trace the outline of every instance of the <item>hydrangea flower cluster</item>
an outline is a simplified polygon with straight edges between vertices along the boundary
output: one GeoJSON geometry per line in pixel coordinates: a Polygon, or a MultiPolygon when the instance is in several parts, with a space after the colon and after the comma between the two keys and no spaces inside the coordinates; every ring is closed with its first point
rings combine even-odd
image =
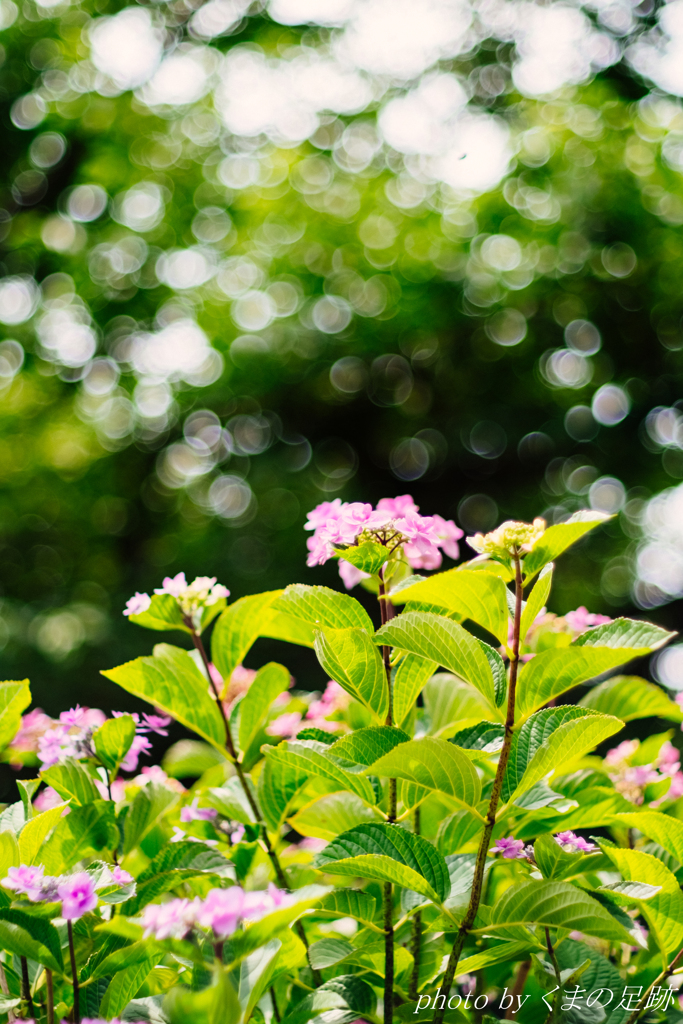
{"type": "MultiPolygon", "coordinates": [[[[441,516],[419,516],[418,508],[410,494],[397,497],[380,499],[375,510],[370,503],[357,502],[343,503],[339,498],[320,504],[308,514],[306,529],[314,532],[307,542],[309,553],[307,561],[308,566],[320,565],[343,552],[344,548],[370,541],[384,545],[393,552],[400,548],[411,567],[417,569],[438,569],[442,562],[442,552],[454,559],[459,557],[458,541],[464,534],[453,521],[444,520],[441,516]]],[[[367,575],[341,559],[339,570],[344,583],[348,590],[367,575]]]]}
{"type": "MultiPolygon", "coordinates": [[[[527,845],[521,840],[517,840],[511,836],[496,840],[490,852],[502,854],[503,859],[526,859],[534,863],[534,849],[532,845],[527,845]]],[[[573,853],[590,853],[596,850],[597,846],[570,831],[565,831],[554,836],[555,842],[561,847],[564,852],[573,853]]]]}
{"type": "Polygon", "coordinates": [[[28,898],[30,902],[39,903],[62,902],[62,917],[67,920],[75,920],[95,909],[98,903],[97,891],[111,885],[128,885],[134,881],[133,877],[119,866],[102,871],[97,882],[86,872],[79,872],[69,875],[56,877],[44,875],[44,868],[40,866],[21,865],[9,868],[7,876],[1,882],[2,886],[28,898]]]}
{"type": "Polygon", "coordinates": [[[268,725],[265,731],[270,735],[288,738],[295,736],[302,728],[316,728],[328,732],[336,732],[342,727],[341,723],[329,720],[329,716],[338,711],[344,710],[350,702],[351,698],[337,682],[330,680],[320,699],[311,702],[304,718],[300,712],[296,711],[282,714],[268,725]]]}
{"type": "Polygon", "coordinates": [[[681,769],[680,753],[668,740],[663,743],[654,761],[645,765],[633,764],[632,759],[636,756],[640,746],[640,741],[636,739],[624,741],[605,755],[605,766],[611,770],[609,776],[617,791],[628,800],[637,805],[644,804],[646,787],[652,784],[664,782],[667,778],[671,780],[668,790],[658,799],[651,802],[650,806],[657,808],[662,802],[677,799],[683,795],[683,773],[681,769]]]}
{"type": "MultiPolygon", "coordinates": [[[[216,577],[197,577],[188,585],[184,572],[180,572],[174,577],[165,577],[161,588],[155,589],[154,593],[158,595],[166,594],[175,597],[184,616],[191,619],[198,629],[202,610],[215,604],[218,600],[229,597],[230,592],[224,585],[217,583],[216,577]]],[[[127,601],[123,614],[127,616],[141,614],[151,607],[151,597],[146,593],[137,593],[127,601]]]]}
{"type": "MultiPolygon", "coordinates": [[[[25,717],[13,744],[15,748],[27,750],[29,736],[43,768],[48,768],[68,758],[83,758],[96,756],[92,741],[93,732],[107,720],[105,714],[98,709],[83,708],[78,705],[67,712],[62,712],[58,721],[54,721],[39,711],[41,727],[48,725],[41,734],[32,721],[26,729],[24,722],[37,712],[25,717]]],[[[136,735],[121,765],[122,770],[129,772],[137,770],[140,754],[151,752],[152,746],[147,736],[150,732],[167,737],[167,728],[173,720],[163,715],[132,713],[136,728],[136,735]]],[[[119,717],[129,712],[113,712],[113,717],[119,717]]]]}
{"type": "Polygon", "coordinates": [[[241,922],[254,922],[273,910],[289,905],[295,898],[271,884],[267,890],[246,892],[239,886],[211,890],[204,899],[174,899],[162,904],[148,904],[144,911],[142,921],[145,930],[144,937],[152,935],[159,940],[167,938],[184,938],[193,928],[213,933],[216,940],[224,940],[234,933],[241,922]]]}
{"type": "Polygon", "coordinates": [[[507,559],[515,553],[527,554],[532,550],[545,531],[546,527],[546,521],[540,518],[535,518],[532,524],[510,520],[505,522],[494,530],[486,534],[478,533],[467,539],[467,543],[480,554],[507,559]]]}

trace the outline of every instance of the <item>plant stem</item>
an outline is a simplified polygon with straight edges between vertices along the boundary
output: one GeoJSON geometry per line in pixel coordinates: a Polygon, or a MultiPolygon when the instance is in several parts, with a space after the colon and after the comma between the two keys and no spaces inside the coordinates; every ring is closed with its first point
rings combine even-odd
{"type": "MultiPolygon", "coordinates": [[[[0,992],[7,997],[11,996],[3,964],[0,961],[0,992]]],[[[12,1009],[8,1009],[8,1024],[13,1024],[17,1019],[15,1011],[12,1009]]]]}
{"type": "Polygon", "coordinates": [[[635,1024],[645,1008],[648,999],[653,989],[666,979],[668,975],[673,972],[683,956],[683,947],[674,958],[654,980],[646,990],[633,1013],[628,1017],[624,1024],[635,1024]]]}
{"type": "MultiPolygon", "coordinates": [[[[201,637],[195,629],[191,617],[185,615],[184,620],[191,633],[193,643],[201,658],[225,727],[227,748],[255,820],[260,829],[262,843],[271,861],[278,884],[282,889],[288,889],[290,885],[268,834],[267,827],[247,780],[243,767],[239,759],[233,739],[229,720],[217,687],[212,677],[209,659],[201,637]]],[[[301,921],[295,921],[294,929],[308,952],[309,943],[301,921]]],[[[312,967],[316,987],[322,983],[320,973],[312,967]]]]}
{"type": "Polygon", "coordinates": [[[273,1016],[277,1024],[280,1024],[281,1019],[281,1015],[277,1004],[274,986],[271,986],[270,990],[270,994],[273,1011],[273,1016]]]}
{"type": "MultiPolygon", "coordinates": [[[[421,912],[418,910],[414,915],[412,927],[411,950],[413,957],[413,966],[410,979],[408,993],[410,998],[417,1001],[418,995],[419,978],[421,958],[421,946],[422,924],[421,912]]],[[[420,835],[420,808],[419,806],[414,809],[413,827],[414,833],[420,835]]]]}
{"type": "Polygon", "coordinates": [[[524,989],[531,967],[531,960],[525,960],[519,964],[512,992],[512,1001],[505,1013],[505,1020],[514,1019],[515,1010],[514,1005],[515,999],[521,995],[524,989]]]}
{"type": "MultiPolygon", "coordinates": [[[[384,1024],[391,1024],[393,1017],[394,957],[393,900],[393,888],[391,883],[387,882],[383,886],[383,896],[385,947],[384,1019],[384,1024]]],[[[390,647],[386,645],[382,647],[382,656],[388,685],[388,711],[386,721],[387,726],[393,726],[393,697],[390,647]]],[[[385,625],[394,614],[394,609],[386,593],[383,570],[379,571],[379,600],[381,624],[385,625]]],[[[389,805],[388,822],[395,823],[397,815],[397,779],[389,779],[389,805]]]]}
{"type": "Polygon", "coordinates": [[[513,628],[513,640],[511,653],[504,741],[499,759],[476,861],[470,900],[451,952],[443,981],[444,1005],[435,1011],[433,1024],[442,1024],[448,999],[460,956],[469,930],[473,924],[481,901],[486,859],[494,826],[512,743],[514,728],[516,690],[518,671],[523,585],[519,552],[513,554],[515,569],[515,610],[513,628]]]}
{"type": "Polygon", "coordinates": [[[22,999],[26,1004],[29,1017],[33,1018],[35,1017],[32,997],[30,987],[27,958],[23,956],[20,957],[21,971],[21,977],[22,999]]]}
{"type": "Polygon", "coordinates": [[[557,982],[558,990],[553,1003],[553,1007],[548,1017],[549,1022],[553,1021],[557,1018],[562,996],[562,981],[560,967],[551,941],[549,928],[545,927],[546,944],[557,982]]]}
{"type": "Polygon", "coordinates": [[[68,919],[67,924],[68,939],[71,969],[73,984],[73,1024],[80,1024],[79,989],[78,977],[73,936],[73,928],[72,921],[68,919]]]}
{"type": "Polygon", "coordinates": [[[54,998],[53,975],[51,969],[45,968],[47,1002],[47,1024],[54,1024],[54,998]]]}

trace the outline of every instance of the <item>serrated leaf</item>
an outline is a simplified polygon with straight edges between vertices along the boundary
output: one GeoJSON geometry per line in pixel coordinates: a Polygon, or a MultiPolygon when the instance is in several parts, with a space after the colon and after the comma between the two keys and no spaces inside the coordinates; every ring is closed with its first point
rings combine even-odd
{"type": "Polygon", "coordinates": [[[0,749],[6,747],[15,736],[21,725],[21,715],[31,702],[31,694],[28,678],[21,681],[9,681],[0,683],[0,749]]]}
{"type": "Polygon", "coordinates": [[[660,687],[637,676],[617,676],[595,686],[580,700],[580,705],[602,713],[615,715],[625,722],[646,717],[659,717],[678,722],[683,721],[683,712],[678,704],[671,700],[660,687]]]}
{"type": "Polygon", "coordinates": [[[266,755],[264,767],[259,776],[258,789],[258,800],[266,825],[271,832],[277,833],[285,820],[291,802],[311,778],[309,769],[287,761],[274,760],[266,755]]]}
{"type": "Polygon", "coordinates": [[[377,902],[372,895],[361,890],[351,889],[336,889],[321,900],[319,912],[329,913],[337,917],[350,917],[377,930],[376,918],[377,914],[377,902]]]}
{"type": "MultiPolygon", "coordinates": [[[[577,1008],[576,1015],[570,1018],[570,1024],[599,1024],[586,1016],[591,1011],[585,1004],[585,997],[600,990],[619,992],[623,991],[624,981],[616,967],[596,951],[594,947],[572,940],[566,940],[557,946],[556,954],[561,970],[577,969],[586,959],[590,959],[590,965],[581,976],[581,986],[586,992],[576,1000],[577,1008]]],[[[633,1011],[627,1010],[628,998],[621,1008],[608,1009],[608,1024],[623,1024],[633,1011]]]]}
{"type": "Polygon", "coordinates": [[[142,657],[101,673],[124,689],[159,708],[185,726],[221,749],[225,746],[225,727],[217,704],[209,695],[209,684],[186,650],[165,644],[157,644],[152,657],[142,657]]]}
{"type": "Polygon", "coordinates": [[[497,707],[501,706],[505,703],[507,694],[507,675],[505,665],[499,652],[481,640],[478,640],[479,645],[485,656],[488,662],[494,682],[495,702],[497,707]]]}
{"type": "Polygon", "coordinates": [[[658,885],[652,885],[647,883],[635,881],[626,880],[624,881],[610,883],[600,886],[599,891],[604,891],[614,896],[623,898],[624,902],[629,903],[650,899],[656,895],[661,891],[662,887],[658,885]]]}
{"type": "Polygon", "coordinates": [[[81,859],[103,851],[116,849],[120,840],[113,802],[99,799],[84,806],[71,806],[69,815],[60,817],[48,842],[41,847],[40,860],[44,866],[46,874],[59,875],[74,866],[81,859]]]}
{"type": "Polygon", "coordinates": [[[487,932],[508,930],[520,926],[533,928],[539,926],[576,930],[595,937],[630,943],[630,936],[600,904],[586,893],[568,883],[531,880],[511,885],[503,894],[492,909],[490,922],[486,927],[487,932]]]}
{"type": "Polygon", "coordinates": [[[294,816],[288,819],[289,825],[303,836],[323,839],[328,841],[358,824],[364,822],[380,820],[380,815],[376,810],[370,807],[359,797],[351,793],[332,793],[315,800],[301,808],[294,816]]]}
{"type": "Polygon", "coordinates": [[[275,608],[288,613],[321,629],[359,628],[364,629],[370,636],[374,631],[374,624],[361,604],[350,595],[341,593],[326,587],[295,584],[287,587],[282,595],[275,603],[275,608]]]}
{"type": "Polygon", "coordinates": [[[587,630],[573,640],[572,647],[578,647],[644,650],[646,653],[658,649],[677,635],[648,622],[623,618],[619,618],[607,623],[587,630]]]}
{"type": "MultiPolygon", "coordinates": [[[[306,1024],[310,1020],[328,1021],[328,1016],[326,1011],[344,1009],[352,1010],[355,1017],[365,1014],[372,1014],[376,1007],[376,997],[370,985],[357,975],[342,975],[323,983],[313,992],[306,995],[292,1008],[284,1019],[282,1024],[306,1024]]],[[[314,943],[310,948],[309,954],[313,967],[316,954],[313,950],[322,943],[314,943]]],[[[329,1024],[340,1024],[340,1016],[336,1016],[329,1024]]],[[[337,940],[321,940],[325,942],[332,942],[337,940]]]]}
{"type": "Polygon", "coordinates": [[[401,744],[409,741],[410,737],[400,729],[389,726],[375,726],[361,729],[342,737],[331,745],[328,752],[332,757],[338,757],[356,764],[368,766],[401,744]]]}
{"type": "Polygon", "coordinates": [[[376,575],[389,558],[390,554],[388,548],[383,545],[372,542],[366,542],[359,545],[346,548],[338,552],[339,557],[353,565],[358,569],[371,575],[376,575]]]}
{"type": "Polygon", "coordinates": [[[552,562],[544,566],[527,600],[522,613],[520,625],[520,639],[523,643],[526,636],[537,617],[546,605],[551,590],[554,566],[552,562]]]}
{"type": "Polygon", "coordinates": [[[124,821],[124,832],[123,853],[127,854],[140,845],[165,812],[178,802],[178,794],[161,784],[150,782],[137,793],[129,807],[124,821]]]}
{"type": "Polygon", "coordinates": [[[525,580],[529,580],[549,562],[554,562],[560,554],[591,530],[612,518],[612,516],[599,512],[587,510],[582,510],[574,514],[565,523],[553,525],[547,528],[530,553],[524,558],[523,565],[525,580]]]}
{"type": "Polygon", "coordinates": [[[505,733],[504,727],[501,723],[481,722],[476,725],[469,727],[454,734],[448,741],[463,749],[480,750],[490,752],[496,752],[502,747],[505,733]]]}
{"type": "Polygon", "coordinates": [[[487,701],[495,707],[494,679],[486,656],[482,650],[479,641],[453,620],[432,613],[418,612],[407,612],[389,621],[375,635],[375,644],[390,644],[402,651],[415,654],[436,662],[471,684],[482,693],[487,701]]]}
{"type": "Polygon", "coordinates": [[[380,759],[366,770],[383,777],[402,779],[431,791],[443,793],[460,806],[472,808],[477,806],[481,798],[481,783],[472,762],[456,747],[447,741],[431,737],[426,737],[403,744],[380,759]]]}
{"type": "Polygon", "coordinates": [[[64,800],[71,801],[76,805],[85,805],[100,799],[100,795],[90,774],[77,760],[68,759],[63,762],[53,766],[41,772],[41,779],[54,789],[64,800]]]}
{"type": "Polygon", "coordinates": [[[648,649],[612,649],[605,647],[579,647],[572,646],[542,652],[522,666],[519,673],[517,693],[517,719],[523,719],[548,702],[566,691],[628,661],[648,653],[648,649]]]}
{"type": "Polygon", "coordinates": [[[497,717],[501,712],[491,706],[477,690],[448,673],[438,673],[430,678],[423,691],[423,699],[428,722],[428,732],[433,735],[449,735],[458,729],[497,717]]]}
{"type": "Polygon", "coordinates": [[[483,828],[483,820],[468,810],[463,810],[451,815],[440,824],[436,842],[437,848],[445,857],[462,851],[462,848],[478,839],[483,828]]]}
{"type": "Polygon", "coordinates": [[[41,813],[29,820],[23,828],[18,839],[18,843],[22,864],[31,865],[36,862],[43,843],[49,834],[56,826],[65,810],[66,804],[60,804],[41,813]]]}
{"type": "Polygon", "coordinates": [[[402,589],[396,594],[392,594],[392,601],[397,604],[412,601],[427,603],[456,612],[464,619],[470,619],[482,626],[503,644],[507,644],[508,614],[505,583],[499,576],[488,573],[472,571],[468,568],[449,570],[402,589]]]}
{"type": "Polygon", "coordinates": [[[139,990],[152,969],[166,956],[163,950],[149,956],[145,960],[134,964],[115,974],[105,992],[100,1007],[100,1014],[106,1021],[119,1016],[139,990]]]}
{"type": "Polygon", "coordinates": [[[661,846],[683,864],[683,822],[673,816],[653,811],[618,813],[616,817],[619,822],[631,828],[637,829],[661,846]]]}
{"type": "Polygon", "coordinates": [[[601,848],[621,873],[625,880],[643,882],[649,885],[661,886],[661,892],[640,904],[641,911],[647,921],[657,943],[665,955],[679,949],[683,941],[683,895],[675,876],[660,860],[642,851],[618,848],[605,841],[600,841],[601,848]]]}
{"type": "Polygon", "coordinates": [[[190,628],[183,622],[183,615],[177,600],[173,595],[165,594],[152,594],[149,608],[144,612],[129,615],[129,621],[141,626],[159,631],[179,630],[190,634],[190,628]]]}
{"type": "Polygon", "coordinates": [[[51,923],[40,917],[10,908],[0,908],[0,947],[18,956],[27,957],[53,970],[62,971],[63,964],[59,934],[51,923]]]}
{"type": "Polygon", "coordinates": [[[546,709],[526,721],[514,741],[504,785],[505,799],[513,800],[539,782],[590,751],[606,739],[622,729],[624,725],[619,719],[570,706],[570,711],[563,707],[546,709]],[[521,779],[518,773],[526,760],[521,779]]]}
{"type": "Polygon", "coordinates": [[[215,625],[211,641],[212,661],[227,682],[236,667],[241,663],[253,644],[267,626],[275,614],[273,606],[276,600],[284,593],[281,589],[244,597],[230,605],[223,611],[215,625]]]}
{"type": "Polygon", "coordinates": [[[136,731],[136,725],[131,715],[126,714],[106,721],[93,733],[93,741],[96,752],[101,762],[110,773],[115,776],[135,737],[136,731]]]}
{"type": "Polygon", "coordinates": [[[265,719],[272,703],[279,694],[287,690],[290,684],[290,674],[286,667],[271,661],[260,669],[240,703],[239,747],[244,754],[249,748],[265,719]]]}
{"type": "Polygon", "coordinates": [[[443,858],[427,840],[396,825],[379,823],[358,826],[339,836],[316,856],[316,867],[327,873],[366,877],[382,881],[389,881],[413,890],[440,903],[447,897],[450,890],[450,881],[447,867],[443,858]]]}
{"type": "Polygon", "coordinates": [[[385,669],[379,652],[367,632],[358,628],[320,630],[316,632],[315,649],[319,662],[332,679],[368,708],[381,724],[386,719],[388,705],[388,689],[385,669]]]}
{"type": "Polygon", "coordinates": [[[309,949],[309,960],[311,967],[315,970],[322,970],[333,965],[346,958],[349,954],[354,952],[355,948],[351,943],[344,939],[336,937],[329,937],[312,943],[309,949]]]}
{"type": "Polygon", "coordinates": [[[410,713],[419,695],[438,667],[436,663],[427,659],[414,654],[407,654],[400,662],[394,673],[392,684],[393,694],[393,719],[400,726],[410,713]]]}
{"type": "Polygon", "coordinates": [[[295,741],[286,741],[267,751],[266,760],[288,764],[305,772],[307,776],[314,775],[329,779],[342,789],[356,794],[367,803],[371,805],[375,804],[375,795],[370,783],[364,776],[344,771],[327,756],[330,748],[314,741],[299,742],[295,741]]]}
{"type": "Polygon", "coordinates": [[[525,959],[534,947],[532,936],[527,942],[519,940],[503,942],[458,961],[457,970],[457,975],[469,974],[495,964],[525,959]]]}

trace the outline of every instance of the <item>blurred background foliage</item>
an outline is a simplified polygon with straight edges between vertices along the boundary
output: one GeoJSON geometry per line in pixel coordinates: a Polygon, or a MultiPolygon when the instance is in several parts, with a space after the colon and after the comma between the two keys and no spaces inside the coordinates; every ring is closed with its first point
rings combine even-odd
{"type": "MultiPolygon", "coordinates": [[[[121,702],[97,671],[146,651],[147,640],[120,615],[126,598],[178,572],[217,575],[235,597],[300,581],[338,585],[334,568],[305,568],[305,511],[328,497],[370,501],[409,490],[426,513],[438,512],[472,533],[510,517],[559,519],[586,505],[619,515],[561,564],[551,606],[560,613],[581,603],[608,614],[637,611],[676,628],[683,591],[683,296],[683,3],[623,0],[541,4],[522,0],[214,0],[178,0],[122,6],[115,0],[0,0],[2,129],[0,341],[0,678],[31,676],[36,701],[53,714],[75,700],[108,708],[121,702]]],[[[285,660],[304,687],[320,684],[309,664],[273,647],[255,650],[285,660]]],[[[683,687],[683,646],[659,664],[662,681],[683,687]]]]}

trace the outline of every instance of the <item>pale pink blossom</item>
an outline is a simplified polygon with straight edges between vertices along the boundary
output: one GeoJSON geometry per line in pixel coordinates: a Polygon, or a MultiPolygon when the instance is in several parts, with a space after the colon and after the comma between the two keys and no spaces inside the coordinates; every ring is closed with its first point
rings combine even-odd
{"type": "Polygon", "coordinates": [[[68,920],[75,920],[96,908],[98,900],[92,878],[85,872],[79,872],[61,881],[57,887],[57,893],[62,902],[62,917],[68,920]]]}
{"type": "Polygon", "coordinates": [[[44,867],[22,865],[18,867],[9,867],[7,876],[1,882],[4,888],[13,890],[18,893],[27,895],[32,902],[37,902],[41,899],[41,895],[44,882],[44,867]]]}
{"type": "MultiPolygon", "coordinates": [[[[125,799],[126,783],[123,779],[117,778],[111,784],[111,799],[115,802],[119,802],[125,799]]],[[[97,779],[93,779],[94,784],[100,793],[101,797],[106,800],[110,799],[109,790],[103,781],[97,779]]]]}
{"type": "Polygon", "coordinates": [[[609,766],[615,765],[632,757],[639,748],[639,741],[635,739],[623,741],[616,747],[608,751],[605,757],[605,764],[609,766]]]}
{"type": "Polygon", "coordinates": [[[151,782],[160,784],[181,794],[186,792],[185,787],[181,784],[179,780],[169,777],[165,771],[159,765],[143,766],[140,774],[133,779],[133,783],[141,788],[151,782]]]}
{"type": "Polygon", "coordinates": [[[52,787],[47,786],[36,796],[33,802],[34,808],[41,813],[54,807],[64,803],[63,798],[52,787]]]}
{"type": "Polygon", "coordinates": [[[267,726],[265,730],[268,735],[288,738],[295,735],[301,727],[301,723],[302,717],[300,712],[284,713],[274,720],[267,726]]]}
{"type": "Polygon", "coordinates": [[[377,505],[378,510],[386,511],[392,519],[396,519],[418,511],[418,507],[415,503],[411,495],[406,495],[408,494],[391,498],[384,498],[380,499],[377,505]]]}
{"type": "Polygon", "coordinates": [[[151,597],[146,593],[135,592],[135,595],[128,599],[123,612],[124,616],[136,615],[141,614],[147,611],[151,604],[151,597]]]}
{"type": "Polygon", "coordinates": [[[138,726],[137,731],[140,734],[152,732],[158,735],[168,737],[168,727],[172,721],[171,717],[164,715],[158,715],[143,713],[142,716],[143,722],[138,726]]]}
{"type": "Polygon", "coordinates": [[[166,594],[173,596],[177,598],[188,586],[184,572],[180,572],[174,577],[165,577],[162,582],[162,587],[155,589],[155,594],[161,595],[166,594]]]}
{"type": "Polygon", "coordinates": [[[521,840],[517,840],[513,836],[497,839],[491,849],[491,852],[502,853],[504,859],[525,859],[526,855],[525,850],[525,843],[521,840]]]}
{"type": "Polygon", "coordinates": [[[222,940],[234,933],[243,915],[245,895],[242,889],[238,885],[225,889],[215,889],[211,890],[196,911],[196,919],[199,926],[207,930],[211,930],[217,939],[222,940]]]}
{"type": "Polygon", "coordinates": [[[37,708],[22,717],[20,728],[12,741],[12,747],[18,751],[37,751],[40,737],[54,724],[54,720],[39,708],[37,708]]]}
{"type": "Polygon", "coordinates": [[[370,578],[370,574],[364,572],[349,562],[340,558],[338,562],[338,569],[339,575],[346,589],[350,590],[364,579],[370,578]]]}
{"type": "Polygon", "coordinates": [[[680,752],[667,740],[662,745],[657,756],[656,764],[659,770],[666,775],[673,775],[679,771],[680,767],[680,752]]]}
{"type": "Polygon", "coordinates": [[[186,823],[194,821],[210,821],[217,817],[217,810],[213,808],[199,808],[197,805],[197,799],[189,805],[187,805],[181,809],[180,818],[181,822],[186,823]]]}
{"type": "Polygon", "coordinates": [[[577,852],[584,853],[589,853],[593,852],[597,849],[597,845],[578,836],[573,831],[564,831],[554,836],[555,842],[561,847],[564,852],[573,853],[577,852]]]}
{"type": "Polygon", "coordinates": [[[122,886],[124,886],[134,882],[133,876],[118,865],[117,865],[111,870],[112,877],[114,882],[122,886]]]}
{"type": "Polygon", "coordinates": [[[181,939],[189,932],[195,923],[197,910],[196,903],[180,898],[171,900],[163,904],[149,904],[145,907],[142,917],[142,923],[144,930],[143,937],[148,937],[152,935],[158,940],[169,938],[181,939]]]}
{"type": "Polygon", "coordinates": [[[441,548],[446,555],[454,560],[458,558],[460,553],[459,550],[458,540],[464,536],[464,532],[451,520],[445,520],[440,516],[436,514],[432,518],[435,525],[435,529],[441,548]]]}
{"type": "Polygon", "coordinates": [[[137,770],[138,766],[139,756],[152,750],[152,745],[146,736],[136,735],[133,740],[132,744],[121,763],[121,767],[124,771],[133,772],[137,770]]]}
{"type": "Polygon", "coordinates": [[[610,617],[594,613],[589,613],[585,606],[580,606],[574,611],[570,611],[564,616],[570,628],[570,630],[578,635],[590,628],[612,622],[610,617]]]}

